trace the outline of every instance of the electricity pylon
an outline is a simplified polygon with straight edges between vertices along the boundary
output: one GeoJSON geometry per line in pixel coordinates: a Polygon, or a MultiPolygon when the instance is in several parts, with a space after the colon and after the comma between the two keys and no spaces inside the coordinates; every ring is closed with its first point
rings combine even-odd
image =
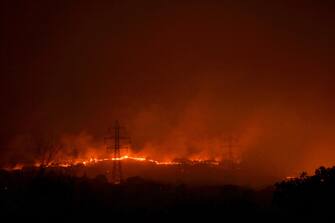
{"type": "Polygon", "coordinates": [[[122,167],[121,158],[121,149],[128,149],[128,148],[130,144],[130,138],[127,136],[122,136],[122,134],[125,130],[123,126],[122,128],[117,120],[112,128],[110,128],[109,131],[108,136],[105,137],[105,142],[107,151],[112,151],[113,155],[112,160],[113,165],[112,170],[112,181],[114,184],[118,184],[122,183],[123,179],[122,167]]]}
{"type": "Polygon", "coordinates": [[[229,168],[234,169],[235,167],[235,157],[233,152],[233,148],[239,147],[238,141],[239,141],[237,137],[234,137],[233,135],[229,135],[224,138],[225,144],[222,146],[228,148],[228,159],[227,159],[229,163],[229,168]]]}

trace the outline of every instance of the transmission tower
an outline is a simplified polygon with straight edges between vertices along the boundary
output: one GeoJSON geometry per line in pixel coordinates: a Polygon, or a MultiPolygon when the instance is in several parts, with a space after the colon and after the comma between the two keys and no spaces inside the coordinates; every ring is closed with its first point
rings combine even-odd
{"type": "Polygon", "coordinates": [[[113,128],[110,128],[108,132],[108,136],[105,137],[105,142],[107,151],[112,152],[113,156],[112,157],[112,182],[115,184],[120,184],[123,180],[121,157],[121,149],[128,149],[128,148],[130,144],[130,139],[128,136],[124,135],[125,131],[125,128],[120,126],[119,122],[115,121],[113,128]]]}
{"type": "Polygon", "coordinates": [[[235,167],[235,157],[233,152],[233,148],[239,147],[238,141],[239,141],[237,137],[234,137],[233,135],[229,135],[224,138],[225,143],[223,147],[229,148],[228,149],[228,156],[227,154],[229,164],[229,168],[234,169],[235,167]]]}

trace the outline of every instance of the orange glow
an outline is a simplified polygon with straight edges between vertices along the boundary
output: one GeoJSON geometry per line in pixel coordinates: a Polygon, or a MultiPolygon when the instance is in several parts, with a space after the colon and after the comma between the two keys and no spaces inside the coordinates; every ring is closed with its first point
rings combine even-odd
{"type": "MultiPolygon", "coordinates": [[[[126,155],[124,155],[119,158],[98,158],[92,157],[88,159],[79,159],[81,158],[74,160],[66,160],[59,162],[53,162],[46,166],[47,167],[63,167],[65,168],[77,165],[82,165],[87,166],[96,164],[105,161],[129,160],[140,162],[145,162],[152,163],[156,165],[179,165],[184,163],[181,161],[171,161],[173,160],[160,161],[139,156],[138,157],[134,156],[126,155]]],[[[204,163],[214,165],[219,165],[220,161],[216,160],[196,159],[187,159],[187,162],[191,164],[197,164],[204,163]]],[[[26,164],[17,164],[13,167],[7,167],[3,169],[10,170],[19,170],[26,166],[24,165],[26,164]]],[[[37,162],[32,166],[39,167],[42,165],[38,162],[37,162]]]]}

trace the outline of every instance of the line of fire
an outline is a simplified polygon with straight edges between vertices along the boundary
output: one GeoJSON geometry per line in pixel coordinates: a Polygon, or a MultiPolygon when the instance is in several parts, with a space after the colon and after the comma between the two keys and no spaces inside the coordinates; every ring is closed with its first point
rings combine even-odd
{"type": "Polygon", "coordinates": [[[238,138],[230,134],[222,138],[221,148],[223,156],[216,159],[200,159],[202,158],[190,159],[185,157],[168,160],[158,160],[150,158],[150,154],[143,155],[132,151],[132,144],[131,139],[125,127],[120,125],[119,121],[116,121],[108,130],[106,136],[102,139],[104,146],[100,149],[105,151],[104,156],[92,154],[85,158],[77,157],[73,159],[61,159],[64,147],[69,146],[59,143],[54,139],[41,138],[33,144],[37,148],[39,156],[35,163],[31,164],[23,163],[16,163],[10,166],[4,167],[5,170],[12,171],[33,171],[39,169],[45,171],[57,171],[76,176],[87,176],[93,178],[99,175],[104,175],[108,181],[114,184],[121,184],[127,177],[141,176],[161,181],[170,182],[176,182],[199,183],[205,180],[210,184],[225,183],[238,183],[238,179],[243,178],[240,164],[241,160],[233,151],[240,146],[238,138]]]}
{"type": "MultiPolygon", "coordinates": [[[[312,176],[303,171],[300,176],[289,177],[279,180],[275,185],[259,186],[242,185],[250,182],[250,174],[236,157],[234,149],[242,146],[237,137],[232,135],[224,136],[222,148],[226,150],[226,157],[221,160],[191,159],[176,159],[169,161],[159,161],[142,156],[136,156],[132,150],[132,142],[126,128],[116,121],[103,139],[104,149],[108,156],[100,158],[93,157],[88,160],[79,159],[75,161],[56,161],[57,154],[62,153],[63,146],[52,140],[39,141],[38,147],[42,155],[40,162],[33,165],[22,165],[0,170],[0,198],[3,202],[2,207],[5,211],[6,216],[12,218],[12,212],[17,210],[19,218],[27,215],[35,217],[66,216],[70,219],[74,216],[76,220],[89,216],[95,219],[102,217],[109,217],[107,213],[111,213],[114,219],[127,219],[135,216],[131,215],[126,216],[120,215],[119,211],[129,214],[136,213],[136,218],[159,216],[182,216],[191,219],[201,217],[217,219],[223,211],[226,219],[232,219],[236,222],[245,220],[245,215],[239,215],[241,211],[247,213],[248,218],[264,218],[276,216],[277,219],[286,219],[288,212],[292,217],[310,216],[302,214],[290,206],[293,202],[303,208],[308,207],[319,213],[326,210],[330,213],[334,196],[321,195],[318,191],[332,195],[335,175],[335,167],[331,168],[319,167],[312,176]],[[327,202],[317,207],[313,206],[315,201],[327,202]],[[28,202],[33,202],[32,206],[27,208],[23,205],[28,202]],[[44,211],[40,214],[34,212],[35,208],[44,211]],[[305,201],[306,197],[312,199],[305,201]],[[82,215],[83,212],[91,213],[82,215]],[[53,210],[59,210],[58,214],[53,210]]],[[[332,214],[325,214],[321,219],[331,219],[332,214]]]]}

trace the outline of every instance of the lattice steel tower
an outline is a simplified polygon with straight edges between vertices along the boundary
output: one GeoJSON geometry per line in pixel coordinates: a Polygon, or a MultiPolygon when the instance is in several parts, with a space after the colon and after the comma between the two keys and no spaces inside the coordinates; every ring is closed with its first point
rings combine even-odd
{"type": "Polygon", "coordinates": [[[233,151],[233,148],[240,147],[240,144],[238,144],[239,139],[236,137],[232,135],[227,135],[229,136],[224,137],[225,144],[226,145],[222,146],[228,148],[228,152],[227,157],[229,159],[225,160],[229,162],[227,163],[229,168],[234,169],[235,167],[236,158],[233,151]]]}
{"type": "Polygon", "coordinates": [[[112,152],[113,153],[112,160],[112,165],[113,163],[112,170],[112,181],[114,184],[118,184],[122,183],[123,180],[122,165],[121,149],[128,149],[128,148],[130,144],[130,139],[128,136],[124,135],[125,133],[125,128],[120,126],[119,122],[115,121],[113,128],[110,128],[109,131],[108,136],[105,137],[105,141],[106,147],[107,150],[112,152]]]}

